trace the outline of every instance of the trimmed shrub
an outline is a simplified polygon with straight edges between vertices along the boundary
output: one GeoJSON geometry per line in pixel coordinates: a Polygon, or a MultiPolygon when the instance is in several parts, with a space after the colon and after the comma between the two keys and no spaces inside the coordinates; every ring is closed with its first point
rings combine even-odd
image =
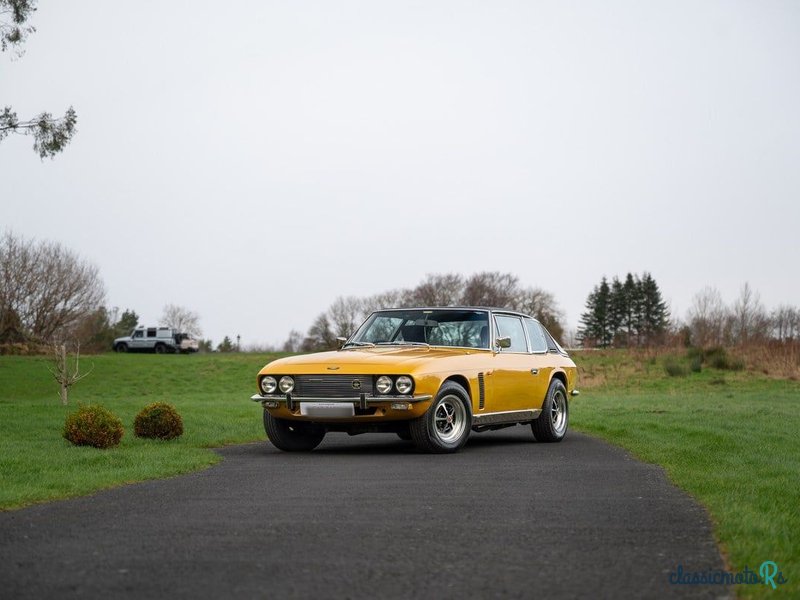
{"type": "Polygon", "coordinates": [[[134,432],[137,437],[167,440],[173,439],[182,435],[183,431],[183,425],[181,416],[173,406],[166,403],[158,402],[147,406],[135,417],[134,426],[134,432]]]}
{"type": "Polygon", "coordinates": [[[73,444],[80,446],[86,445],[103,449],[113,447],[118,445],[124,433],[122,421],[109,410],[99,405],[81,405],[76,412],[69,414],[66,419],[63,433],[63,437],[73,444]]]}

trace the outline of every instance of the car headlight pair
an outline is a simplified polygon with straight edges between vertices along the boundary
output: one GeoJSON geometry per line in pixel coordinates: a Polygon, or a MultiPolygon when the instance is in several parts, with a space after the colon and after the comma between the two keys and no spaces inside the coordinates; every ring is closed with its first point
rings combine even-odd
{"type": "Polygon", "coordinates": [[[410,393],[413,387],[413,380],[407,376],[401,376],[394,380],[388,376],[380,376],[376,381],[376,389],[378,393],[383,395],[391,393],[392,389],[396,389],[399,394],[406,394],[410,393]]]}
{"type": "Polygon", "coordinates": [[[274,394],[278,388],[284,394],[292,392],[294,388],[294,381],[292,377],[286,376],[281,377],[279,381],[274,377],[270,376],[266,376],[261,379],[260,385],[261,391],[265,394],[274,394]]]}

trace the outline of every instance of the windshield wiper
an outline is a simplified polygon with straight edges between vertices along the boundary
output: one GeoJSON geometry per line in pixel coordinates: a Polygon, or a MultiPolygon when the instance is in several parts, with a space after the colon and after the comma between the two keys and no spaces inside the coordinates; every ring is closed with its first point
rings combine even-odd
{"type": "Polygon", "coordinates": [[[354,341],[352,341],[347,343],[341,348],[345,348],[350,346],[367,347],[374,347],[375,345],[374,343],[368,342],[354,341]]]}
{"type": "Polygon", "coordinates": [[[424,342],[408,341],[391,341],[389,342],[378,342],[377,346],[378,345],[396,345],[403,346],[401,345],[420,346],[430,348],[430,344],[424,342]]]}

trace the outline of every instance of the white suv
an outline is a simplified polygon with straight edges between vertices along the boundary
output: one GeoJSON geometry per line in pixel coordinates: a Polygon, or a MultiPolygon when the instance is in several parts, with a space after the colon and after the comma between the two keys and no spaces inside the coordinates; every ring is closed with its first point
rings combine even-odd
{"type": "Polygon", "coordinates": [[[113,347],[116,352],[137,352],[173,353],[178,352],[185,353],[198,351],[198,342],[185,333],[181,333],[167,327],[137,327],[127,336],[115,339],[113,347]]]}

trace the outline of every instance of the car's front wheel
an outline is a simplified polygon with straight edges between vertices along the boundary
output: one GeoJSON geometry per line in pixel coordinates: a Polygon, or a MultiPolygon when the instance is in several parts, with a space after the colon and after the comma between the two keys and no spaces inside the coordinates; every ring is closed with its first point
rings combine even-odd
{"type": "Polygon", "coordinates": [[[115,347],[115,351],[119,353],[124,353],[128,351],[128,347],[127,344],[123,343],[118,343],[115,347]]]}
{"type": "Polygon", "coordinates": [[[472,417],[469,401],[469,396],[462,386],[453,382],[446,382],[440,389],[434,401],[424,415],[410,422],[409,427],[412,440],[419,449],[431,453],[449,453],[458,451],[466,442],[471,429],[472,417]]]}
{"type": "Polygon", "coordinates": [[[559,379],[554,379],[550,384],[540,416],[531,423],[532,432],[536,440],[540,442],[558,442],[562,440],[566,433],[568,425],[568,407],[566,387],[559,379]]]}
{"type": "Polygon", "coordinates": [[[310,423],[275,418],[264,408],[263,422],[265,430],[270,442],[280,450],[292,452],[311,451],[321,443],[325,435],[325,430],[310,423]]]}

